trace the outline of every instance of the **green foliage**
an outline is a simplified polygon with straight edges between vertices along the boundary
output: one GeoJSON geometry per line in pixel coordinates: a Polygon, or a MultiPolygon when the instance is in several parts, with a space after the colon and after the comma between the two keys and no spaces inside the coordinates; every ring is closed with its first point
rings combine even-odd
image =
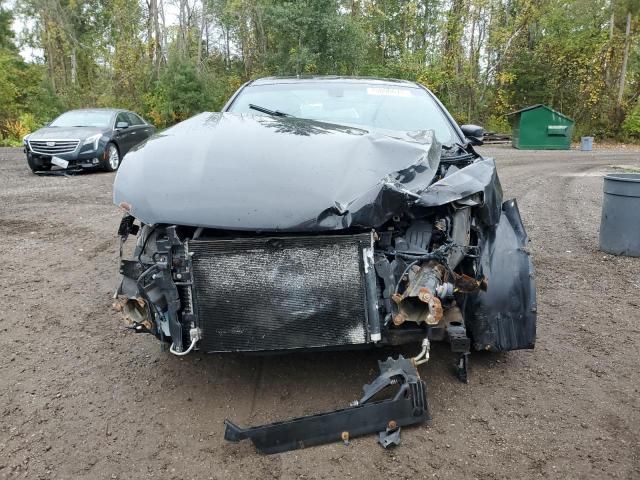
{"type": "Polygon", "coordinates": [[[638,101],[635,106],[627,116],[622,126],[623,133],[629,137],[636,139],[640,139],[640,101],[638,101]]]}
{"type": "Polygon", "coordinates": [[[172,59],[146,99],[149,116],[160,126],[170,125],[183,120],[202,110],[203,105],[207,105],[209,98],[202,80],[192,63],[176,57],[172,59]]]}
{"type": "Polygon", "coordinates": [[[390,77],[417,81],[434,91],[459,122],[483,124],[491,131],[509,132],[506,113],[534,103],[545,103],[577,120],[576,134],[637,138],[638,94],[640,87],[640,4],[632,0],[365,0],[15,0],[16,12],[31,19],[26,36],[28,44],[42,51],[42,58],[26,64],[20,57],[11,28],[12,14],[0,1],[0,120],[0,135],[16,142],[15,131],[45,122],[64,109],[87,106],[117,106],[137,111],[162,128],[201,111],[220,109],[231,94],[246,80],[268,75],[327,74],[390,77]],[[176,24],[163,26],[162,18],[170,4],[179,11],[176,24]],[[619,97],[625,46],[629,51],[623,94],[619,97]],[[627,11],[632,15],[630,36],[625,35],[627,11]]]}
{"type": "Polygon", "coordinates": [[[19,96],[19,87],[17,83],[16,75],[18,67],[18,60],[12,55],[0,51],[0,99],[3,99],[0,103],[0,117],[5,118],[9,118],[16,115],[17,110],[17,103],[19,96]]]}
{"type": "Polygon", "coordinates": [[[0,0],[0,50],[7,52],[17,53],[17,49],[14,43],[14,34],[11,28],[11,24],[13,19],[13,16],[10,11],[4,9],[2,0],[0,0]]]}
{"type": "Polygon", "coordinates": [[[44,69],[41,65],[25,63],[19,54],[14,42],[13,33],[10,26],[13,18],[9,11],[4,10],[0,3],[0,144],[5,145],[18,146],[22,144],[22,136],[39,127],[58,113],[61,107],[57,97],[50,87],[44,76],[44,69]]]}

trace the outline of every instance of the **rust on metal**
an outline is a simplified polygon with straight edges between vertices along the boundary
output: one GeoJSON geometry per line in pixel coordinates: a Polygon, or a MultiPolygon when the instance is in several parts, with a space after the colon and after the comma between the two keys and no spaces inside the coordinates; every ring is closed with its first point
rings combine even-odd
{"type": "Polygon", "coordinates": [[[430,313],[427,317],[426,322],[427,324],[434,325],[438,324],[441,320],[443,316],[443,310],[441,302],[439,298],[433,296],[429,304],[430,313]]]}
{"type": "Polygon", "coordinates": [[[454,273],[454,284],[456,292],[467,293],[471,293],[479,290],[483,291],[487,291],[487,282],[485,277],[479,280],[465,274],[458,274],[454,273]]]}
{"type": "Polygon", "coordinates": [[[119,295],[112,306],[117,312],[121,313],[126,323],[131,326],[141,325],[148,330],[152,329],[153,324],[149,314],[146,301],[141,297],[137,297],[133,299],[123,295],[119,295]]]}
{"type": "Polygon", "coordinates": [[[441,320],[443,315],[442,303],[435,293],[437,287],[441,285],[448,273],[442,264],[432,261],[420,265],[414,265],[407,274],[408,282],[403,293],[394,293],[391,298],[398,306],[398,312],[393,318],[394,325],[398,326],[407,321],[432,325],[438,324],[441,320]]]}
{"type": "MultiPolygon", "coordinates": [[[[130,212],[132,208],[131,204],[130,204],[126,202],[120,202],[118,205],[119,207],[127,213],[129,213],[130,212]]],[[[106,152],[105,150],[105,154],[106,156],[106,152]]]]}
{"type": "Polygon", "coordinates": [[[393,321],[394,325],[399,326],[404,323],[407,319],[407,315],[403,312],[399,312],[393,317],[393,321]]]}
{"type": "Polygon", "coordinates": [[[419,290],[418,297],[422,302],[427,303],[428,303],[432,300],[433,296],[432,292],[427,288],[424,288],[424,287],[419,290]]]}

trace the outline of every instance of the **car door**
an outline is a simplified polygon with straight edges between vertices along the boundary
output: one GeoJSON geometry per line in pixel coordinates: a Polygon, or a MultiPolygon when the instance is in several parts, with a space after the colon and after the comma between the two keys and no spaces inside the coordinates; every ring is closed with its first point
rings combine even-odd
{"type": "Polygon", "coordinates": [[[114,135],[113,137],[119,147],[120,157],[123,158],[124,156],[132,146],[135,136],[131,136],[131,128],[130,121],[127,115],[127,112],[119,112],[116,117],[114,128],[114,135]],[[124,123],[128,125],[125,127],[118,128],[118,125],[124,123]]]}
{"type": "Polygon", "coordinates": [[[131,112],[127,112],[127,116],[129,119],[131,134],[131,147],[132,147],[145,140],[154,133],[154,128],[150,125],[145,122],[137,115],[131,112]]]}

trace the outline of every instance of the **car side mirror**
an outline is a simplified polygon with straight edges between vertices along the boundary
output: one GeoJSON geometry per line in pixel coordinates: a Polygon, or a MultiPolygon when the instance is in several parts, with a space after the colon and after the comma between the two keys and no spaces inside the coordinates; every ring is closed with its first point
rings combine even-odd
{"type": "Polygon", "coordinates": [[[117,122],[116,127],[116,129],[125,129],[129,127],[129,126],[128,122],[124,121],[120,121],[122,122],[117,122]]]}
{"type": "Polygon", "coordinates": [[[461,125],[460,127],[464,136],[470,141],[471,145],[478,146],[483,144],[484,128],[480,126],[476,125],[469,124],[467,125],[461,125]]]}

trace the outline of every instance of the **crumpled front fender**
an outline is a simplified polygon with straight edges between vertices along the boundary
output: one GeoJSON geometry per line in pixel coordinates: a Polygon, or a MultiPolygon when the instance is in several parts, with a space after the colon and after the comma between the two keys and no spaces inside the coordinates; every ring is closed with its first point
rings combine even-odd
{"type": "Polygon", "coordinates": [[[486,292],[480,292],[468,297],[465,306],[467,324],[472,336],[474,348],[478,350],[503,351],[534,348],[536,335],[536,320],[537,314],[534,269],[529,253],[526,248],[528,240],[520,215],[516,201],[509,200],[503,203],[501,217],[496,227],[485,230],[481,248],[480,268],[487,281],[488,287],[486,292]]]}

